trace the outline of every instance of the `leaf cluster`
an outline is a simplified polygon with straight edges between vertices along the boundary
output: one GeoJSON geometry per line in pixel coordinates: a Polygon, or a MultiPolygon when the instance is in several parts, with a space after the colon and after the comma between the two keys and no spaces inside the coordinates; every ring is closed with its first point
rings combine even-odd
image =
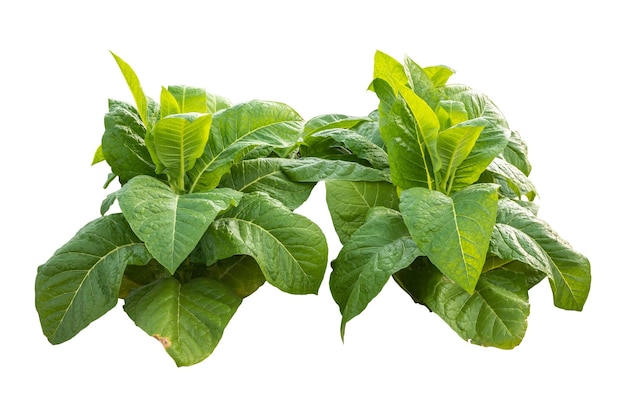
{"type": "Polygon", "coordinates": [[[545,278],[549,279],[555,305],[561,309],[582,310],[589,292],[591,277],[589,261],[566,242],[544,221],[537,217],[536,190],[529,178],[531,169],[526,146],[518,133],[510,129],[503,115],[488,97],[466,86],[447,84],[453,71],[446,66],[421,67],[408,57],[402,63],[381,52],[375,55],[374,76],[370,89],[379,97],[380,105],[367,119],[355,124],[337,116],[324,116],[308,124],[315,127],[315,138],[323,138],[334,146],[335,152],[327,159],[346,158],[389,174],[390,178],[381,182],[330,181],[326,183],[327,201],[335,229],[344,246],[331,266],[330,289],[342,315],[341,334],[343,338],[346,323],[361,313],[391,278],[416,301],[437,314],[464,339],[476,344],[507,349],[519,345],[526,331],[529,309],[528,290],[545,278]]]}
{"type": "Polygon", "coordinates": [[[65,342],[124,299],[124,311],[142,329],[160,342],[179,367],[198,363],[211,354],[241,302],[266,282],[289,294],[317,294],[326,270],[328,250],[323,231],[309,219],[294,212],[308,198],[316,182],[325,181],[327,206],[343,248],[331,265],[330,290],[340,309],[342,339],[347,322],[361,313],[391,278],[415,301],[441,316],[461,337],[480,345],[512,348],[522,341],[529,313],[528,290],[547,276],[558,308],[582,310],[591,282],[589,262],[537,217],[536,189],[529,179],[530,169],[526,146],[488,97],[465,86],[447,84],[453,70],[443,66],[422,68],[407,57],[403,63],[377,51],[371,88],[380,100],[379,107],[363,118],[336,114],[318,116],[305,122],[291,107],[281,103],[258,100],[237,104],[193,86],[163,86],[158,102],[145,95],[134,69],[113,53],[135,103],[110,100],[103,137],[92,163],[107,163],[111,169],[105,188],[117,181],[120,186],[101,203],[101,216],[89,223],[37,270],[34,299],[44,333],[52,344],[65,342]],[[117,203],[119,212],[109,213],[117,203]]]}

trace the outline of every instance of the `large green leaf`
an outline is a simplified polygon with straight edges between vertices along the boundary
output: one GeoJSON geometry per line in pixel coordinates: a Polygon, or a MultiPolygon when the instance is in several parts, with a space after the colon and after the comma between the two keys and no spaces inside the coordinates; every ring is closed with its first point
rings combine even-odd
{"type": "Polygon", "coordinates": [[[364,223],[368,212],[373,207],[385,207],[398,210],[399,199],[394,185],[388,182],[361,182],[339,181],[330,181],[325,183],[326,195],[326,200],[333,224],[340,241],[345,244],[353,233],[364,223]]]}
{"type": "Polygon", "coordinates": [[[434,110],[442,97],[442,93],[436,88],[435,84],[431,79],[431,75],[427,72],[410,58],[405,56],[404,65],[408,74],[409,74],[413,91],[429,105],[434,110]]]}
{"type": "Polygon", "coordinates": [[[151,254],[164,266],[173,273],[195,247],[209,225],[219,213],[236,204],[241,197],[241,193],[227,188],[211,190],[203,193],[177,194],[166,184],[152,177],[139,176],[134,178],[118,191],[117,195],[121,209],[133,230],[145,243],[151,254]]]}
{"type": "Polygon", "coordinates": [[[319,227],[305,217],[293,212],[279,202],[264,193],[244,194],[238,206],[230,209],[212,223],[201,242],[202,255],[208,265],[235,255],[248,255],[254,258],[263,272],[267,281],[271,284],[286,292],[297,294],[317,293],[323,277],[327,263],[328,250],[325,238],[319,227]]]}
{"type": "Polygon", "coordinates": [[[256,192],[263,192],[280,201],[292,210],[303,204],[308,198],[315,184],[314,182],[297,182],[290,179],[281,168],[283,159],[277,158],[257,158],[255,159],[243,160],[233,165],[229,173],[223,176],[220,182],[220,187],[227,187],[238,191],[247,193],[256,192]]]}
{"type": "Polygon", "coordinates": [[[210,133],[210,137],[203,154],[189,172],[191,183],[190,191],[200,191],[214,188],[219,182],[222,176],[229,170],[232,163],[236,162],[247,152],[257,146],[268,146],[276,148],[287,148],[293,146],[300,137],[303,122],[301,117],[292,109],[285,104],[255,100],[250,102],[239,104],[214,114],[210,133]]]}
{"type": "Polygon", "coordinates": [[[337,258],[332,264],[333,270],[330,276],[330,286],[331,292],[342,313],[341,334],[343,338],[347,322],[361,313],[369,303],[381,290],[392,274],[409,266],[419,254],[419,250],[412,239],[401,216],[397,211],[380,207],[371,210],[365,222],[351,237],[342,248],[337,258]]]}
{"type": "Polygon", "coordinates": [[[161,342],[166,351],[174,360],[178,366],[189,366],[202,361],[212,353],[222,336],[225,328],[243,299],[218,282],[205,278],[198,278],[184,284],[173,278],[165,278],[132,291],[125,300],[124,309],[138,327],[161,342]]]}
{"type": "Polygon", "coordinates": [[[135,108],[126,103],[109,100],[109,111],[104,117],[105,129],[102,139],[101,151],[103,156],[111,168],[113,173],[119,177],[121,184],[125,183],[136,175],[155,175],[156,168],[146,147],[144,141],[146,129],[135,108]]]}
{"type": "Polygon", "coordinates": [[[526,283],[526,271],[516,265],[507,264],[482,274],[472,295],[452,280],[447,278],[427,260],[418,259],[412,266],[394,275],[401,286],[411,295],[414,300],[423,304],[442,318],[462,338],[479,345],[510,349],[518,345],[523,339],[527,326],[527,319],[530,313],[526,283]]]}
{"type": "Polygon", "coordinates": [[[35,303],[44,333],[51,343],[58,344],[68,340],[116,305],[123,273],[127,265],[145,265],[151,258],[144,244],[133,232],[121,213],[108,216],[99,218],[89,223],[77,232],[73,238],[55,252],[47,262],[39,267],[35,284],[35,303]]]}
{"type": "Polygon", "coordinates": [[[472,293],[481,273],[489,247],[489,240],[494,227],[498,205],[497,184],[476,184],[460,191],[449,197],[440,192],[419,187],[403,191],[400,196],[400,210],[411,234],[418,247],[439,269],[443,274],[457,283],[468,293],[472,293]]]}
{"type": "Polygon", "coordinates": [[[185,173],[193,167],[197,159],[202,155],[209,137],[212,118],[211,114],[186,113],[178,115],[172,115],[158,121],[154,127],[153,138],[156,155],[159,161],[165,168],[165,172],[181,192],[185,189],[184,179],[185,173]]]}
{"type": "Polygon", "coordinates": [[[429,106],[411,90],[403,87],[389,110],[381,113],[380,122],[380,132],[387,149],[393,183],[401,189],[420,187],[435,189],[435,182],[434,171],[438,170],[440,166],[436,153],[436,147],[439,124],[437,116],[429,106]]]}
{"type": "Polygon", "coordinates": [[[557,235],[546,222],[539,219],[530,211],[507,199],[503,199],[499,201],[496,225],[491,241],[491,252],[504,259],[515,260],[526,263],[534,268],[542,271],[548,276],[553,293],[554,303],[557,307],[572,310],[582,310],[589,293],[591,281],[590,263],[586,257],[572,249],[570,245],[557,235]]]}
{"type": "Polygon", "coordinates": [[[537,192],[535,186],[525,174],[514,165],[501,158],[495,158],[487,168],[488,171],[498,178],[505,182],[510,189],[514,192],[516,197],[520,198],[527,195],[533,197],[537,192]]]}

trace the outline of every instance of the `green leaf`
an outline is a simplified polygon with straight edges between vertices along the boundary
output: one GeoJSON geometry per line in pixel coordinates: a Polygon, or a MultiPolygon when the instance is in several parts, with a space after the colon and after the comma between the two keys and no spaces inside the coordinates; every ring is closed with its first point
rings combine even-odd
{"type": "Polygon", "coordinates": [[[207,95],[205,89],[196,87],[182,86],[168,86],[168,90],[176,100],[180,109],[179,113],[208,113],[209,111],[207,103],[207,95]]]}
{"type": "Polygon", "coordinates": [[[321,131],[332,129],[350,129],[366,121],[370,121],[370,118],[366,117],[356,117],[339,114],[327,114],[314,117],[306,122],[304,127],[302,136],[305,138],[321,131]]]}
{"type": "Polygon", "coordinates": [[[132,94],[140,117],[144,125],[144,126],[151,127],[148,114],[148,100],[144,93],[138,78],[136,74],[129,64],[128,64],[118,56],[112,52],[111,52],[121,71],[132,94]]]}
{"type": "Polygon", "coordinates": [[[547,223],[539,219],[530,211],[507,199],[503,199],[499,201],[496,225],[491,241],[491,251],[496,255],[504,259],[516,260],[527,264],[547,274],[552,289],[555,307],[571,310],[582,310],[589,293],[591,282],[590,264],[587,258],[573,250],[571,246],[556,234],[547,223]]]}
{"type": "Polygon", "coordinates": [[[266,282],[265,277],[257,262],[252,257],[245,255],[239,255],[220,260],[207,268],[208,276],[212,279],[217,280],[229,288],[240,297],[244,298],[252,294],[262,285],[266,282]]]}
{"type": "Polygon", "coordinates": [[[472,293],[481,273],[489,247],[489,240],[494,227],[498,205],[497,184],[476,184],[456,193],[449,197],[440,192],[419,187],[403,191],[400,196],[400,210],[411,234],[418,247],[444,275],[456,282],[468,293],[472,293]]]}
{"type": "Polygon", "coordinates": [[[341,242],[345,244],[353,233],[364,223],[368,212],[373,207],[385,207],[397,210],[399,203],[396,187],[387,182],[361,182],[339,181],[325,182],[327,204],[335,230],[341,242]]]}
{"type": "Polygon", "coordinates": [[[203,153],[208,140],[212,118],[211,114],[194,114],[173,115],[160,120],[156,124],[153,131],[153,137],[156,154],[161,164],[165,167],[165,171],[179,191],[185,190],[184,177],[185,173],[191,169],[197,160],[203,153]]]}
{"type": "Polygon", "coordinates": [[[424,67],[423,70],[424,72],[432,82],[434,87],[443,87],[448,81],[450,77],[454,74],[454,70],[446,66],[438,65],[440,66],[434,66],[424,67]]]}
{"type": "Polygon", "coordinates": [[[530,313],[524,270],[519,271],[515,266],[505,265],[481,275],[474,292],[470,294],[452,280],[447,278],[431,264],[420,260],[410,267],[396,274],[395,278],[404,289],[410,288],[412,297],[425,305],[443,319],[462,338],[478,345],[498,347],[504,349],[512,349],[522,341],[527,327],[527,319],[530,313]]]}
{"type": "Polygon", "coordinates": [[[263,192],[280,201],[290,209],[293,210],[303,204],[308,198],[315,184],[292,181],[282,170],[282,159],[278,158],[260,158],[256,159],[244,160],[233,165],[229,173],[223,176],[220,182],[220,187],[230,188],[244,193],[263,192]]]}
{"type": "Polygon", "coordinates": [[[392,274],[409,266],[420,253],[409,233],[400,214],[396,211],[380,207],[371,210],[364,224],[356,231],[352,235],[342,248],[337,258],[332,264],[333,270],[330,276],[330,288],[334,299],[337,303],[342,314],[341,335],[343,340],[346,323],[361,313],[369,303],[382,289],[392,274]]]}
{"type": "Polygon", "coordinates": [[[538,192],[535,187],[528,177],[514,165],[501,158],[495,158],[487,168],[487,170],[497,177],[506,182],[509,188],[513,190],[518,198],[528,195],[532,197],[538,192]]]}
{"type": "Polygon", "coordinates": [[[118,191],[117,195],[120,207],[133,230],[145,243],[151,254],[164,266],[173,273],[199,242],[207,228],[219,213],[236,204],[241,197],[241,193],[228,189],[218,189],[200,193],[178,195],[164,183],[152,177],[139,176],[134,178],[118,191]]]}
{"type": "Polygon", "coordinates": [[[381,114],[380,125],[380,132],[387,149],[393,183],[401,189],[407,189],[415,187],[434,189],[435,185],[434,171],[440,168],[440,163],[436,155],[436,147],[439,124],[436,114],[429,106],[410,89],[404,87],[388,112],[381,114]]]}
{"type": "Polygon", "coordinates": [[[207,101],[207,112],[212,114],[217,112],[228,108],[232,106],[232,103],[227,99],[221,96],[213,94],[206,93],[207,101]]]}
{"type": "MultiPolygon", "coordinates": [[[[306,147],[310,147],[320,143],[323,152],[333,151],[337,155],[330,159],[344,159],[344,156],[355,156],[362,164],[370,164],[373,168],[380,169],[389,169],[389,164],[387,154],[383,149],[358,133],[354,131],[346,129],[327,129],[306,138],[301,149],[301,153],[306,150],[306,147]]],[[[323,158],[327,155],[321,154],[312,154],[307,152],[304,156],[319,156],[323,158]]]]}
{"type": "Polygon", "coordinates": [[[55,252],[49,260],[38,268],[35,284],[35,303],[40,319],[43,332],[51,343],[56,344],[69,340],[93,321],[100,317],[116,305],[122,276],[127,265],[142,265],[147,263],[151,257],[144,245],[133,232],[121,214],[115,214],[99,218],[89,223],[77,232],[73,238],[55,252]]]}
{"type": "Polygon", "coordinates": [[[389,173],[387,170],[381,170],[368,167],[355,162],[336,160],[327,160],[319,158],[309,157],[297,159],[282,159],[280,162],[283,172],[293,181],[306,182],[314,182],[336,180],[377,182],[390,180],[389,173]]]}
{"type": "Polygon", "coordinates": [[[145,126],[132,106],[126,103],[109,100],[109,111],[104,117],[105,129],[101,146],[102,154],[111,168],[114,174],[118,176],[122,185],[135,176],[140,175],[149,175],[154,176],[156,167],[153,163],[149,152],[145,145],[144,138],[146,134],[145,126]]]}
{"type": "Polygon", "coordinates": [[[435,109],[442,98],[442,94],[436,87],[430,76],[430,74],[423,69],[409,57],[405,57],[404,64],[405,68],[411,79],[412,90],[429,105],[431,109],[435,109]]]}
{"type": "Polygon", "coordinates": [[[208,265],[235,255],[249,255],[255,259],[269,283],[286,292],[296,294],[306,294],[317,293],[323,277],[327,263],[328,249],[324,235],[318,226],[305,217],[294,213],[277,201],[265,194],[254,193],[243,195],[239,205],[227,211],[212,223],[201,242],[202,255],[208,265]]]}
{"type": "Polygon", "coordinates": [[[450,128],[450,127],[468,120],[468,115],[465,106],[462,102],[453,100],[441,100],[438,104],[435,110],[440,124],[440,129],[444,130],[450,128]]]}
{"type": "Polygon", "coordinates": [[[436,173],[438,184],[438,189],[442,191],[450,192],[453,188],[456,171],[461,164],[468,156],[472,150],[484,126],[477,126],[469,124],[458,124],[440,132],[437,142],[437,153],[441,162],[441,169],[436,173]]]}
{"type": "Polygon", "coordinates": [[[209,140],[203,154],[189,172],[191,183],[190,191],[199,191],[214,188],[233,163],[239,161],[243,155],[257,146],[270,146],[276,148],[287,148],[293,146],[299,139],[302,127],[302,118],[292,109],[285,104],[255,100],[250,102],[237,105],[214,114],[209,140]]]}
{"type": "Polygon", "coordinates": [[[184,284],[173,278],[165,278],[132,291],[126,299],[124,309],[137,326],[159,341],[178,366],[187,366],[195,364],[207,358],[214,350],[221,338],[226,326],[236,311],[242,300],[219,282],[204,278],[198,278],[184,284]]]}
{"type": "Polygon", "coordinates": [[[180,114],[181,112],[179,104],[175,96],[169,91],[162,86],[160,98],[160,118],[163,119],[171,115],[180,114]]]}
{"type": "Polygon", "coordinates": [[[394,94],[398,93],[399,89],[409,86],[410,82],[403,65],[391,56],[380,51],[376,51],[374,59],[374,70],[373,79],[380,79],[385,81],[388,85],[392,87],[394,94]]]}

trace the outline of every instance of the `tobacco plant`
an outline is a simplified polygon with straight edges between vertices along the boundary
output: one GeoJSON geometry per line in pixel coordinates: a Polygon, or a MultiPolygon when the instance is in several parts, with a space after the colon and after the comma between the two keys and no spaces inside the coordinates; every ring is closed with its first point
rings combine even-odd
{"type": "Polygon", "coordinates": [[[343,339],[347,322],[361,313],[391,277],[413,300],[439,315],[459,336],[476,344],[507,349],[518,345],[524,336],[530,311],[528,291],[544,278],[548,278],[556,307],[581,311],[589,292],[591,278],[589,261],[558,236],[546,222],[537,217],[536,189],[528,177],[531,169],[526,146],[517,132],[510,129],[503,115],[488,97],[466,86],[446,84],[453,71],[443,66],[423,68],[407,57],[403,64],[380,51],[375,55],[374,78],[370,88],[381,100],[377,110],[363,118],[334,115],[320,116],[307,123],[301,153],[333,160],[349,160],[390,174],[390,180],[377,182],[326,181],[326,198],[335,229],[343,246],[332,266],[330,289],[342,315],[340,330],[343,339]]]}
{"type": "Polygon", "coordinates": [[[69,340],[124,299],[125,313],[147,334],[159,340],[178,366],[197,364],[211,354],[241,302],[266,282],[290,294],[316,294],[327,266],[327,242],[318,225],[293,211],[308,199],[315,182],[325,181],[327,205],[342,248],[332,265],[329,288],[341,311],[341,338],[347,322],[359,315],[392,277],[413,299],[439,315],[463,338],[482,345],[512,348],[522,341],[529,312],[528,290],[547,276],[558,308],[581,310],[589,293],[590,263],[537,217],[536,189],[528,178],[531,169],[525,144],[488,97],[465,86],[446,84],[453,71],[443,66],[421,68],[408,57],[403,64],[378,51],[371,88],[381,103],[369,116],[321,115],[306,122],[286,104],[258,100],[232,105],[227,99],[190,86],[163,87],[158,102],[146,96],[134,71],[125,61],[113,54],[134,99],[134,104],[110,99],[103,136],[92,163],[106,162],[112,169],[104,188],[117,181],[120,186],[102,201],[100,217],[88,223],[38,268],[35,286],[35,302],[44,334],[53,345],[69,340]]]}

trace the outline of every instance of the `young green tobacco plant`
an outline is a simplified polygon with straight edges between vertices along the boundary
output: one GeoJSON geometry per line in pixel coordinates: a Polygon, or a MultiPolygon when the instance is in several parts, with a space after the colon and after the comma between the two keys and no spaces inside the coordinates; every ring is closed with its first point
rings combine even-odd
{"type": "Polygon", "coordinates": [[[323,233],[312,221],[292,211],[307,199],[314,184],[291,181],[282,170],[296,155],[304,120],[285,104],[257,100],[235,105],[202,89],[183,86],[162,88],[159,103],[145,96],[136,74],[127,63],[113,54],[132,93],[134,105],[110,99],[102,142],[92,162],[107,162],[113,171],[105,186],[117,178],[121,187],[106,198],[101,207],[101,217],[87,224],[38,269],[35,286],[36,306],[44,333],[52,344],[58,344],[68,340],[116,305],[118,298],[124,299],[124,309],[137,326],[160,341],[178,366],[193,365],[211,354],[222,336],[224,329],[242,301],[266,282],[290,294],[317,294],[327,266],[327,244],[323,233]],[[117,200],[121,213],[106,214],[117,200]]]}
{"type": "Polygon", "coordinates": [[[353,161],[390,177],[386,180],[326,181],[326,198],[335,229],[343,246],[332,266],[330,289],[342,315],[340,332],[343,339],[347,322],[361,313],[391,277],[417,302],[435,312],[463,338],[475,344],[510,349],[519,344],[525,334],[529,312],[528,290],[546,277],[550,281],[555,306],[563,309],[582,310],[590,288],[590,262],[556,234],[548,224],[537,217],[536,190],[528,177],[531,169],[525,144],[517,133],[510,129],[503,115],[487,96],[462,85],[447,85],[452,70],[443,66],[422,68],[407,57],[404,64],[383,53],[377,51],[374,68],[374,79],[370,86],[380,100],[379,108],[364,118],[335,115],[321,116],[307,122],[300,152],[304,157],[320,158],[334,164],[338,160],[353,161]]]}

